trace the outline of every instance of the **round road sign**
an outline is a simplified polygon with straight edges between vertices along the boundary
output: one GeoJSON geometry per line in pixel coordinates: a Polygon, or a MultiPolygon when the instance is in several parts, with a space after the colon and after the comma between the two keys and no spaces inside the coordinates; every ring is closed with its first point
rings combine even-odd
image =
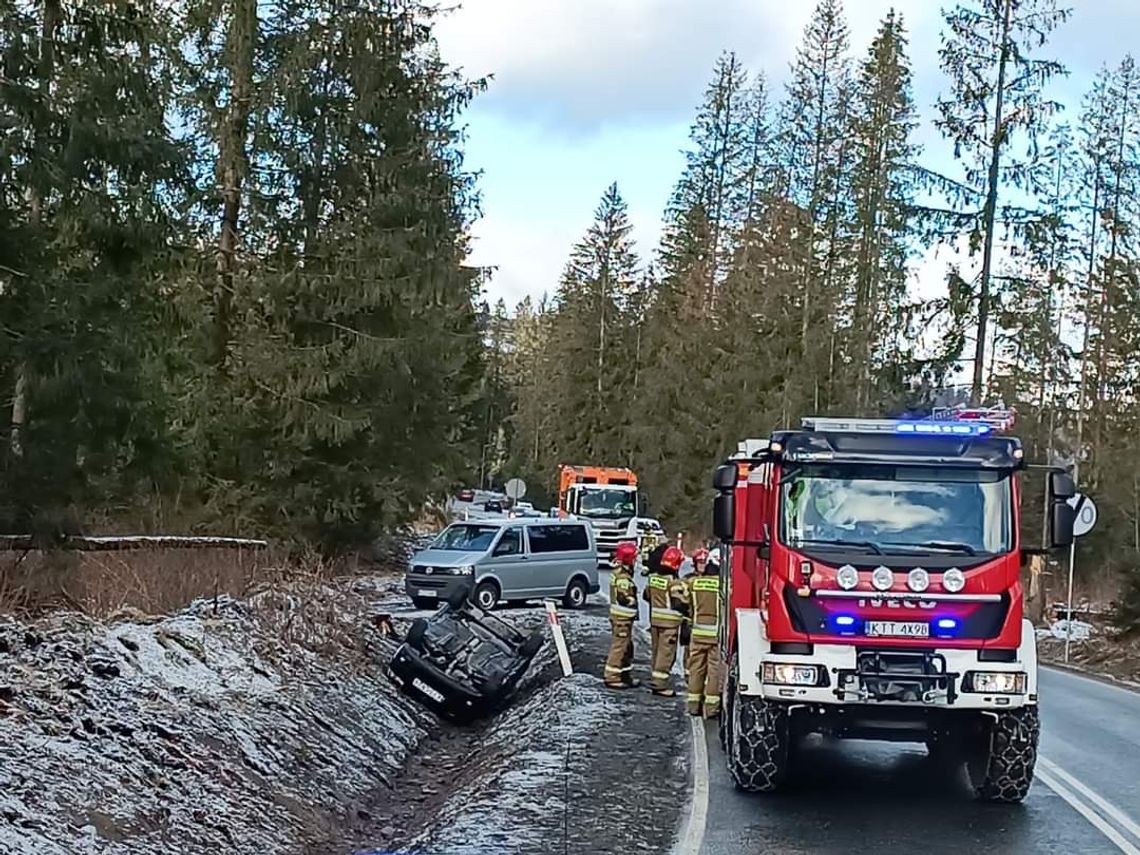
{"type": "Polygon", "coordinates": [[[504,488],[507,496],[514,500],[520,499],[526,494],[527,486],[523,480],[518,478],[512,478],[506,483],[504,488]]]}
{"type": "Polygon", "coordinates": [[[1093,529],[1097,520],[1097,508],[1092,499],[1082,494],[1077,494],[1066,502],[1076,510],[1076,517],[1074,523],[1074,536],[1083,536],[1093,529]]]}

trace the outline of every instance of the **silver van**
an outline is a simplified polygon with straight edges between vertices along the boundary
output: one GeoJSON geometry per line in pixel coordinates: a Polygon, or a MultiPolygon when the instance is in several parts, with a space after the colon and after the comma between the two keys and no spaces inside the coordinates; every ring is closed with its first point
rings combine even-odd
{"type": "Polygon", "coordinates": [[[425,549],[411,556],[405,580],[405,590],[418,608],[434,608],[458,587],[466,587],[476,605],[488,611],[503,599],[509,602],[552,597],[561,598],[567,608],[583,608],[589,594],[600,591],[597,551],[592,529],[587,522],[569,520],[504,518],[456,522],[449,526],[425,549]]]}

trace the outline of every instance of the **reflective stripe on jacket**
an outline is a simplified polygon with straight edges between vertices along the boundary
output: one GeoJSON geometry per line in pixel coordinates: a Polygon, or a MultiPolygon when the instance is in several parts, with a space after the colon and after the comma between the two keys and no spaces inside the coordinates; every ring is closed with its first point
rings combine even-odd
{"type": "Polygon", "coordinates": [[[681,610],[687,603],[687,590],[685,584],[675,577],[661,574],[650,574],[648,578],[648,597],[650,605],[650,622],[652,627],[671,628],[678,628],[685,615],[681,610]]]}
{"type": "Polygon", "coordinates": [[[615,620],[624,621],[635,621],[638,615],[636,585],[628,569],[620,566],[614,568],[611,577],[609,594],[610,598],[610,617],[615,620]]]}
{"type": "Polygon", "coordinates": [[[692,609],[692,623],[691,632],[692,636],[707,639],[716,639],[718,635],[721,605],[720,600],[720,576],[702,575],[688,579],[692,609]]]}

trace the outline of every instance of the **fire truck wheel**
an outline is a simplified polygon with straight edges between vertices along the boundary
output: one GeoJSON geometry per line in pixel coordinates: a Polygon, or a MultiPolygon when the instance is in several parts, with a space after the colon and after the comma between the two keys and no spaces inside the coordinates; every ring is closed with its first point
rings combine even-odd
{"type": "Polygon", "coordinates": [[[970,763],[972,783],[979,799],[992,802],[1019,803],[1027,796],[1033,777],[1040,731],[1039,713],[1037,706],[1028,706],[1023,708],[1000,713],[990,729],[989,739],[976,763],[970,763]],[[974,770],[982,771],[979,776],[974,770]]]}
{"type": "Polygon", "coordinates": [[[786,775],[790,764],[788,711],[786,706],[754,697],[737,695],[732,700],[732,719],[727,736],[731,741],[728,752],[729,770],[738,788],[748,792],[772,792],[779,787],[786,775]]]}

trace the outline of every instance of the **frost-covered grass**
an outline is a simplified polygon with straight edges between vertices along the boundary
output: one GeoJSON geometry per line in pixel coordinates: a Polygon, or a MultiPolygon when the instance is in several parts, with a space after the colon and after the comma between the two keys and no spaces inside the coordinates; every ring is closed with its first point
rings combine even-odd
{"type": "Polygon", "coordinates": [[[33,623],[0,622],[0,851],[24,855],[150,853],[281,853],[298,851],[305,841],[326,839],[348,806],[390,784],[413,747],[435,720],[399,695],[381,671],[396,645],[373,628],[369,615],[386,593],[384,586],[353,591],[344,586],[265,593],[249,601],[197,601],[180,613],[158,621],[140,618],[109,624],[66,613],[33,623]]]}

